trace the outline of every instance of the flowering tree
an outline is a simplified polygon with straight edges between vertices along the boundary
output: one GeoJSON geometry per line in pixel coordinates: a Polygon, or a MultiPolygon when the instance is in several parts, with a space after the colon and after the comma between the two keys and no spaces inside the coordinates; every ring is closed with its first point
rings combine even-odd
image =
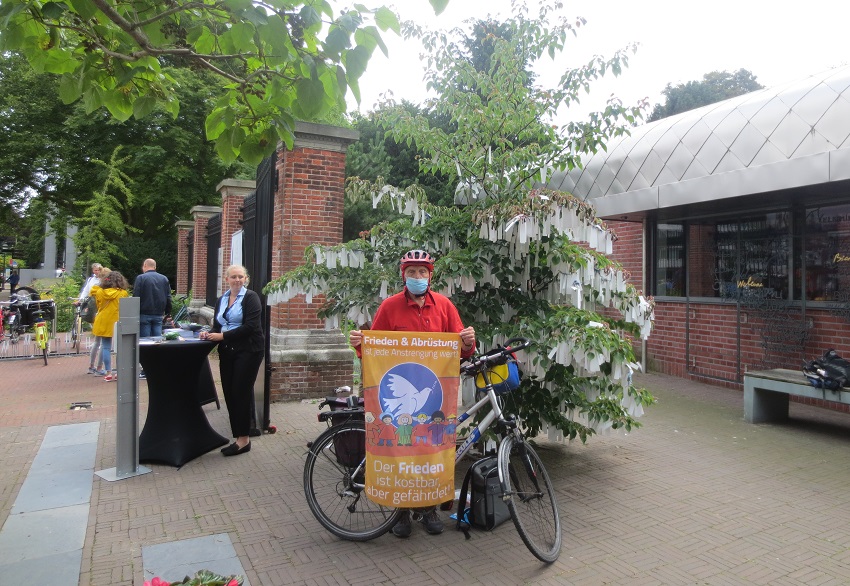
{"type": "Polygon", "coordinates": [[[527,68],[545,55],[555,56],[582,21],[570,22],[553,14],[563,6],[555,4],[531,19],[522,7],[506,23],[476,22],[473,43],[462,31],[428,32],[406,23],[405,34],[422,42],[428,66],[427,85],[440,95],[425,106],[450,119],[453,132],[430,126],[426,117],[388,101],[382,106],[382,122],[398,142],[414,143],[425,155],[419,161],[422,172],[452,175],[458,182],[455,207],[430,205],[417,185],[400,190],[379,181],[349,180],[348,196],[353,199],[371,198],[375,205],[390,205],[409,217],[377,226],[359,239],[334,247],[310,247],[305,264],[268,285],[271,303],[284,302],[297,295],[325,296],[319,314],[333,328],[347,319],[359,326],[369,323],[380,301],[401,288],[398,262],[405,249],[423,248],[438,257],[431,287],[452,297],[465,323],[474,325],[480,341],[486,348],[518,335],[534,340],[521,390],[511,395],[530,433],[546,430],[555,437],[585,438],[606,427],[629,429],[653,397],[632,385],[630,373],[637,365],[630,339],[650,335],[653,303],[639,294],[619,265],[608,258],[615,236],[595,215],[593,207],[569,194],[541,188],[552,170],[579,166],[580,156],[604,147],[605,140],[621,133],[640,116],[646,104],[626,108],[615,100],[584,122],[572,122],[558,129],[551,120],[558,106],[577,102],[579,91],[608,71],[618,72],[627,63],[628,47],[607,60],[599,57],[580,67],[566,70],[556,88],[537,88],[527,68]]]}

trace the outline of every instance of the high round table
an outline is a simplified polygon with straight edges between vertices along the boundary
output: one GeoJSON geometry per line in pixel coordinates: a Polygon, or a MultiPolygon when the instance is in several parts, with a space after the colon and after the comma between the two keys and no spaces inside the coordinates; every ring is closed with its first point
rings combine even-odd
{"type": "Polygon", "coordinates": [[[216,432],[211,426],[202,407],[204,397],[216,396],[215,389],[207,357],[216,343],[194,339],[183,341],[165,341],[152,344],[139,343],[139,359],[146,376],[149,397],[147,417],[139,439],[139,461],[166,464],[178,467],[210,451],[229,443],[228,439],[216,432]]]}

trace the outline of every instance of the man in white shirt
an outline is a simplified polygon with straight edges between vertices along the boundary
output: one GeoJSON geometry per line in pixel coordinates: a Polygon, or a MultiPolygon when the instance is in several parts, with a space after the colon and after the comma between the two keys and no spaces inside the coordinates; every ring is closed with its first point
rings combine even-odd
{"type": "Polygon", "coordinates": [[[86,281],[81,290],[77,302],[78,303],[82,302],[86,297],[90,295],[90,292],[93,285],[99,284],[100,280],[100,272],[103,266],[99,263],[93,263],[91,266],[92,274],[86,281]]]}

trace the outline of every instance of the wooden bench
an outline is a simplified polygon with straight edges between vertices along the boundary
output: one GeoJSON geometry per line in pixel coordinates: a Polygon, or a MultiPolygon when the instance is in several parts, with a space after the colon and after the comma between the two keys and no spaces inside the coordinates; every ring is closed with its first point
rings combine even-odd
{"type": "Polygon", "coordinates": [[[789,399],[791,395],[831,401],[850,405],[850,388],[831,390],[813,387],[800,370],[774,369],[772,370],[747,372],[744,376],[744,418],[748,423],[782,422],[787,420],[789,411],[789,399]]]}

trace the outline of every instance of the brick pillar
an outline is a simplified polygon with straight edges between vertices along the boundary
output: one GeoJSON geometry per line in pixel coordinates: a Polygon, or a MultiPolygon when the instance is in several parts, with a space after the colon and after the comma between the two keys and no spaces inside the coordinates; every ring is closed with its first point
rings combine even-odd
{"type": "MultiPolygon", "coordinates": [[[[342,229],[345,173],[345,153],[349,144],[356,141],[360,135],[356,131],[324,125],[298,122],[292,151],[282,148],[278,153],[277,169],[279,181],[275,195],[272,264],[272,280],[301,264],[305,248],[312,244],[334,245],[342,242],[342,229]]],[[[353,362],[354,355],[340,330],[325,331],[324,322],[315,316],[322,299],[315,299],[308,305],[302,296],[270,309],[271,360],[274,367],[270,389],[272,400],[294,400],[327,396],[336,386],[352,384],[353,362]]]]}
{"type": "Polygon", "coordinates": [[[175,290],[178,295],[184,295],[188,293],[189,289],[188,277],[189,267],[188,263],[189,249],[189,243],[188,239],[190,231],[194,228],[194,222],[181,220],[174,223],[177,230],[177,265],[176,288],[175,290]]]}
{"type": "MultiPolygon", "coordinates": [[[[252,180],[225,179],[217,186],[217,190],[221,195],[222,199],[221,212],[221,231],[222,265],[220,269],[220,274],[224,275],[224,271],[230,264],[232,235],[241,229],[241,221],[243,217],[242,209],[245,198],[255,190],[256,182],[252,180]]],[[[227,283],[222,280],[222,294],[227,287],[227,283]]]]}
{"type": "Polygon", "coordinates": [[[206,302],[207,258],[207,235],[206,226],[211,217],[221,212],[221,208],[217,206],[194,206],[190,211],[194,220],[193,262],[192,275],[192,282],[190,288],[192,292],[191,307],[199,308],[204,306],[206,302]]]}

